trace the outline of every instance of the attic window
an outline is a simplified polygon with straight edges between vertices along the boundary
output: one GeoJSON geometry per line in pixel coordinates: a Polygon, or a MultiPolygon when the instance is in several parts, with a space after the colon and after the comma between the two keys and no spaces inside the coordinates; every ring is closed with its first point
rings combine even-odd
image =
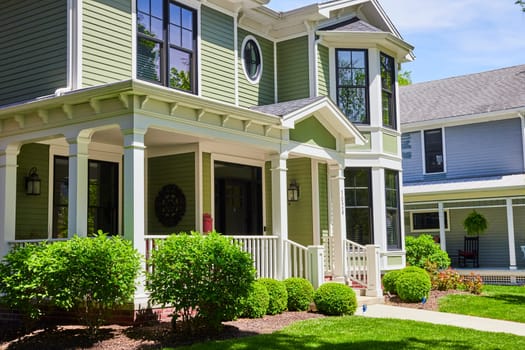
{"type": "Polygon", "coordinates": [[[256,39],[252,36],[248,36],[243,40],[242,51],[242,56],[243,66],[244,72],[247,78],[250,82],[255,84],[259,82],[261,76],[262,70],[262,59],[261,50],[259,45],[256,39]]]}

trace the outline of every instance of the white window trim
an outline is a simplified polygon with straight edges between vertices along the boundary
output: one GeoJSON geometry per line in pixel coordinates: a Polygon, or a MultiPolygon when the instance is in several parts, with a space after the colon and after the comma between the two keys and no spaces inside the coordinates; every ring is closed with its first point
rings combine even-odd
{"type": "Polygon", "coordinates": [[[445,136],[445,128],[434,128],[430,129],[420,130],[421,139],[422,159],[423,171],[424,175],[434,175],[443,174],[447,173],[447,166],[445,136]],[[436,129],[441,129],[442,137],[442,141],[441,139],[442,145],[443,167],[443,171],[441,172],[428,172],[426,168],[426,160],[425,137],[425,131],[434,130],[438,130],[436,129]]]}
{"type": "Polygon", "coordinates": [[[243,40],[241,47],[241,54],[242,68],[245,76],[248,81],[252,84],[258,84],[260,81],[263,73],[264,65],[263,53],[260,45],[257,39],[252,35],[247,35],[243,40]],[[246,70],[244,58],[245,44],[250,40],[251,40],[255,43],[260,55],[260,68],[255,79],[252,79],[249,75],[246,70]]]}
{"type": "MultiPolygon", "coordinates": [[[[433,229],[414,229],[414,225],[413,214],[416,213],[436,213],[440,214],[438,209],[422,209],[420,210],[411,210],[409,211],[410,217],[410,231],[416,233],[423,233],[440,232],[440,227],[438,226],[437,228],[433,229]]],[[[450,218],[450,212],[449,208],[444,210],[444,214],[446,217],[447,227],[445,227],[445,231],[448,232],[450,231],[450,225],[451,227],[450,218]]]]}

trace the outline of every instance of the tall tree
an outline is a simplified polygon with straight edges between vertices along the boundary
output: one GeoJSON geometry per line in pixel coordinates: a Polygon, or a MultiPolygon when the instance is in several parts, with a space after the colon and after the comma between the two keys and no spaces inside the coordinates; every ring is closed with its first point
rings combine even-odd
{"type": "Polygon", "coordinates": [[[522,11],[525,12],[525,0],[516,0],[515,3],[516,4],[521,6],[522,7],[522,11]]]}
{"type": "Polygon", "coordinates": [[[405,71],[401,70],[398,74],[398,81],[399,85],[403,86],[410,85],[412,84],[411,71],[405,71]]]}

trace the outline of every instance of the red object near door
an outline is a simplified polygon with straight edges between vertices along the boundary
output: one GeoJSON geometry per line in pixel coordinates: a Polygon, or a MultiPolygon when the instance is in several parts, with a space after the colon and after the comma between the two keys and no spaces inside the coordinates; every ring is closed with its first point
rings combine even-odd
{"type": "Polygon", "coordinates": [[[203,215],[203,231],[204,233],[208,233],[212,231],[213,229],[213,220],[211,216],[211,214],[206,213],[204,214],[203,215]]]}

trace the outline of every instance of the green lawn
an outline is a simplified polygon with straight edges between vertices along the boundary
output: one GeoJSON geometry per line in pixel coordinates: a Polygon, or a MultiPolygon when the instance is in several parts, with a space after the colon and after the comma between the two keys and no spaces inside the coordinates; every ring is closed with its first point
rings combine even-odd
{"type": "Polygon", "coordinates": [[[525,323],[525,287],[496,286],[488,285],[484,285],[482,296],[468,295],[449,295],[439,300],[439,310],[443,312],[455,313],[483,317],[512,321],[525,323]]]}
{"type": "MultiPolygon", "coordinates": [[[[509,334],[484,332],[468,329],[403,320],[379,319],[351,316],[349,317],[334,317],[309,320],[296,323],[276,333],[224,341],[214,341],[176,349],[224,349],[228,350],[261,349],[289,350],[296,349],[413,349],[454,349],[465,348],[470,350],[479,349],[525,349],[525,338],[509,334]]],[[[439,300],[440,311],[506,320],[525,323],[525,287],[514,287],[485,285],[482,295],[449,295],[439,300]]]]}
{"type": "Polygon", "coordinates": [[[309,320],[296,323],[279,332],[270,334],[224,341],[215,341],[177,349],[224,349],[228,350],[259,349],[287,350],[304,349],[328,349],[332,350],[355,349],[467,349],[525,349],[525,337],[511,335],[499,333],[490,333],[448,326],[437,325],[412,321],[365,318],[356,316],[334,317],[309,320]]]}

